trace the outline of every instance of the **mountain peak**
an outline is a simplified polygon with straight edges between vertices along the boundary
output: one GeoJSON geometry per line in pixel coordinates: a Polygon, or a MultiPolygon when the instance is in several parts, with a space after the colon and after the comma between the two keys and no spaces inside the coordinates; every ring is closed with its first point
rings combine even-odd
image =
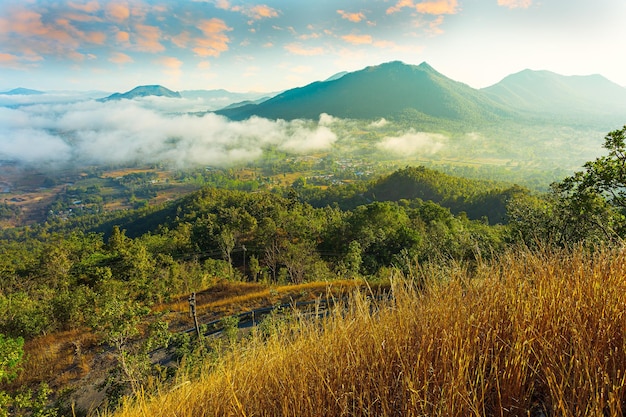
{"type": "Polygon", "coordinates": [[[180,93],[170,90],[165,87],[158,85],[145,85],[143,86],[138,86],[129,91],[122,93],[115,93],[107,97],[102,99],[102,101],[116,100],[125,99],[132,99],[140,97],[155,96],[173,98],[182,98],[180,93]]]}
{"type": "Polygon", "coordinates": [[[36,90],[34,90],[26,88],[19,87],[19,88],[12,89],[12,90],[0,93],[0,94],[7,95],[39,95],[44,94],[44,92],[36,90]]]}

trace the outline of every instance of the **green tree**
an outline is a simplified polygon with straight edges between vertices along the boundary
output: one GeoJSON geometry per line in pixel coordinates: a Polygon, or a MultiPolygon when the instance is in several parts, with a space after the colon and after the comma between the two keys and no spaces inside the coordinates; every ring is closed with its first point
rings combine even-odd
{"type": "Polygon", "coordinates": [[[609,151],[607,155],[597,158],[584,164],[584,169],[554,185],[555,191],[566,201],[570,216],[569,220],[575,223],[577,228],[582,228],[600,231],[607,240],[624,235],[625,229],[626,199],[626,125],[621,129],[610,132],[606,135],[603,147],[609,151]]]}
{"type": "Polygon", "coordinates": [[[0,333],[0,382],[9,381],[13,380],[17,375],[17,371],[24,355],[23,348],[24,341],[22,337],[14,338],[6,337],[0,333]]]}

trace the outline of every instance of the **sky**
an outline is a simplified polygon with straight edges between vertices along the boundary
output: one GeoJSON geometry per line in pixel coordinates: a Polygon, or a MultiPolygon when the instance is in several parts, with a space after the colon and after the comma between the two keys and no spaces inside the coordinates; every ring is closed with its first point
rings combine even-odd
{"type": "Polygon", "coordinates": [[[416,65],[425,61],[446,76],[476,88],[482,88],[496,83],[506,76],[524,69],[547,70],[566,75],[600,74],[626,87],[626,0],[276,0],[254,1],[222,0],[72,0],[0,0],[0,92],[22,87],[46,91],[65,90],[124,92],[138,85],[160,84],[173,90],[224,89],[235,92],[274,92],[325,79],[341,71],[354,71],[369,66],[397,60],[416,65]]]}

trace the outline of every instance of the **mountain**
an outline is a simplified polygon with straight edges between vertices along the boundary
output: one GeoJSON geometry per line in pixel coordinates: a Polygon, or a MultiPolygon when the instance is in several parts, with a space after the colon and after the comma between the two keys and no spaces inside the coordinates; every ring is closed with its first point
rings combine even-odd
{"type": "Polygon", "coordinates": [[[155,96],[173,98],[182,98],[181,94],[168,89],[162,86],[158,85],[148,85],[144,86],[139,86],[127,92],[123,93],[115,93],[100,100],[105,101],[127,99],[132,99],[140,97],[155,96]]]}
{"type": "Polygon", "coordinates": [[[495,85],[482,89],[485,93],[495,101],[512,108],[536,114],[541,114],[548,117],[553,116],[594,119],[612,117],[620,118],[623,122],[626,115],[626,88],[622,87],[599,75],[577,76],[566,76],[547,71],[535,71],[527,69],[508,76],[495,85]]]}
{"type": "Polygon", "coordinates": [[[503,116],[510,116],[504,106],[495,102],[485,93],[450,79],[439,73],[425,62],[417,66],[395,61],[376,66],[371,66],[359,71],[348,73],[337,79],[313,83],[303,87],[286,91],[260,104],[252,104],[232,109],[222,109],[216,113],[238,120],[249,118],[254,115],[274,119],[318,118],[321,113],[326,113],[337,117],[363,119],[392,118],[409,112],[414,117],[445,119],[459,121],[476,121],[495,120],[503,116]]]}
{"type": "Polygon", "coordinates": [[[16,88],[9,91],[0,93],[0,94],[5,95],[38,95],[45,94],[44,92],[20,87],[21,88],[16,88]]]}

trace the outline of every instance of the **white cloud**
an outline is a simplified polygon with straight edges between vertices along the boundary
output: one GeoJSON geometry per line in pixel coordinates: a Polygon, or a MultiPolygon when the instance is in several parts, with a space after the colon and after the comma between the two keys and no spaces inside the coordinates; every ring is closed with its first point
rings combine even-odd
{"type": "Polygon", "coordinates": [[[448,137],[440,134],[423,132],[416,132],[412,130],[400,136],[390,137],[386,137],[377,145],[379,149],[399,155],[428,154],[434,154],[443,148],[448,137]]]}
{"type": "Polygon", "coordinates": [[[8,159],[31,163],[52,163],[67,162],[89,164],[111,163],[160,162],[182,167],[205,165],[225,166],[236,162],[253,160],[261,156],[263,148],[270,145],[289,152],[304,152],[329,148],[338,139],[329,126],[334,119],[324,114],[319,123],[301,120],[287,121],[282,120],[274,121],[254,117],[245,121],[235,122],[211,113],[200,116],[191,115],[182,111],[182,106],[190,101],[151,97],[138,100],[126,100],[103,102],[91,101],[23,106],[16,109],[0,108],[0,159],[8,159]]]}

